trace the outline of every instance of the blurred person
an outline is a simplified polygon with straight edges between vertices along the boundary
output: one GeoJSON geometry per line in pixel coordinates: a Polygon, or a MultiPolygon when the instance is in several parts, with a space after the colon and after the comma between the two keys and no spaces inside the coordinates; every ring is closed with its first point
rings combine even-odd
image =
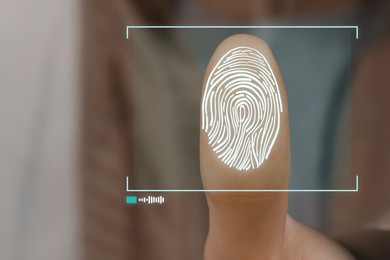
{"type": "MultiPolygon", "coordinates": [[[[389,255],[384,246],[388,241],[386,237],[386,213],[388,202],[385,186],[388,182],[387,167],[383,158],[386,152],[383,144],[389,141],[382,119],[388,110],[386,102],[379,97],[387,97],[385,73],[371,64],[386,64],[388,29],[384,14],[374,19],[383,10],[388,10],[384,2],[332,1],[323,2],[297,1],[286,3],[258,2],[244,5],[235,1],[223,2],[168,2],[158,1],[147,3],[141,1],[123,2],[114,3],[84,3],[85,34],[84,39],[84,119],[83,123],[84,139],[84,156],[83,169],[86,204],[84,219],[86,227],[85,239],[87,247],[86,255],[87,259],[111,258],[120,259],[130,257],[141,259],[203,259],[203,248],[208,229],[207,208],[203,194],[164,194],[170,203],[161,208],[124,207],[122,198],[126,195],[122,188],[124,176],[131,175],[134,169],[133,149],[135,141],[148,152],[151,145],[140,136],[134,136],[134,132],[141,133],[149,130],[133,124],[135,116],[142,116],[142,109],[136,105],[151,106],[142,98],[135,103],[140,96],[134,94],[133,76],[145,81],[155,93],[151,97],[157,107],[171,106],[176,102],[187,104],[186,110],[178,114],[180,119],[163,119],[178,135],[171,137],[168,128],[159,124],[160,135],[169,139],[179,155],[167,153],[160,159],[154,154],[146,153],[137,159],[145,161],[149,168],[138,174],[148,174],[163,182],[160,173],[165,167],[164,161],[179,161],[179,168],[196,164],[197,156],[182,143],[185,137],[197,137],[198,125],[191,120],[184,120],[185,115],[198,116],[199,95],[201,83],[197,75],[201,75],[188,52],[174,38],[150,38],[142,42],[143,47],[150,52],[149,56],[139,54],[152,75],[162,66],[164,58],[160,53],[174,53],[165,64],[165,73],[157,77],[130,73],[134,67],[131,50],[135,43],[123,41],[123,29],[126,25],[163,24],[261,24],[267,21],[287,23],[301,23],[310,21],[318,24],[331,23],[336,15],[339,22],[348,21],[353,24],[357,21],[365,37],[361,36],[354,57],[352,117],[352,169],[358,171],[361,181],[359,194],[338,194],[332,196],[332,210],[330,223],[316,222],[317,213],[306,219],[337,239],[359,259],[383,259],[389,255]],[[362,244],[367,226],[383,232],[379,242],[362,244]],[[174,103],[160,105],[157,92],[170,96],[174,103]],[[367,169],[375,158],[375,173],[367,169]],[[367,82],[375,78],[375,87],[367,82]],[[363,124],[368,118],[371,124],[363,124]],[[376,178],[367,175],[378,174],[376,178]],[[376,133],[380,128],[382,135],[376,133]],[[379,30],[374,33],[370,28],[379,30]],[[375,203],[370,202],[376,197],[375,203]]],[[[328,199],[318,198],[310,203],[316,207],[305,211],[324,212],[328,199]]],[[[306,194],[293,201],[292,212],[299,201],[304,205],[316,195],[306,194]]],[[[189,179],[200,172],[194,165],[185,171],[189,179]]]]}

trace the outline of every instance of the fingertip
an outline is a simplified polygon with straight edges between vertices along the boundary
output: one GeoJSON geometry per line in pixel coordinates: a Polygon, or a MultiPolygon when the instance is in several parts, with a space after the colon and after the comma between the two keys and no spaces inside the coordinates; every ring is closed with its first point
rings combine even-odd
{"type": "Polygon", "coordinates": [[[200,147],[200,158],[202,178],[205,189],[278,189],[287,188],[290,168],[290,149],[287,102],[283,79],[275,59],[269,46],[261,39],[253,35],[240,34],[227,37],[217,48],[211,58],[205,74],[202,93],[201,112],[200,147]]]}

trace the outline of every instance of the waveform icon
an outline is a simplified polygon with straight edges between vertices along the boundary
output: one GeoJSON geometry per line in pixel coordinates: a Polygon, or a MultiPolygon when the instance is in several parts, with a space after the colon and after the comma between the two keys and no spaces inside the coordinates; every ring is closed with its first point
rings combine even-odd
{"type": "Polygon", "coordinates": [[[165,202],[165,198],[162,196],[157,197],[151,196],[146,196],[148,197],[138,198],[139,203],[140,202],[141,202],[149,204],[163,204],[165,202]]]}

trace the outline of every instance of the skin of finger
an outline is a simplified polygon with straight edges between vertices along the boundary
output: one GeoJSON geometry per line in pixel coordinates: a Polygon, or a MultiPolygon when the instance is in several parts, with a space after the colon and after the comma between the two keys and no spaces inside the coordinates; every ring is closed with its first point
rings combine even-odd
{"type": "MultiPolygon", "coordinates": [[[[205,259],[249,259],[262,255],[263,258],[277,257],[282,252],[282,244],[287,213],[287,193],[250,192],[242,193],[206,193],[209,207],[210,223],[209,235],[206,244],[205,259]],[[225,246],[229,245],[228,251],[225,246]]],[[[255,189],[288,189],[290,166],[290,150],[287,103],[283,80],[276,62],[270,49],[264,41],[257,37],[249,35],[234,35],[224,40],[217,48],[210,61],[206,71],[203,87],[203,92],[209,75],[216,64],[224,54],[233,48],[243,46],[254,48],[264,55],[273,71],[279,86],[283,108],[281,115],[279,133],[269,156],[260,167],[246,171],[240,171],[229,167],[220,160],[208,143],[208,136],[202,129],[200,135],[200,157],[202,180],[205,189],[238,189],[242,190],[255,189]]]]}

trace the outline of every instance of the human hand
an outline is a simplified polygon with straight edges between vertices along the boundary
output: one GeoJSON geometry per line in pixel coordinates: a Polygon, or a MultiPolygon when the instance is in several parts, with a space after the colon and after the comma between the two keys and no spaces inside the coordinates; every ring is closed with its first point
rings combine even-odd
{"type": "MultiPolygon", "coordinates": [[[[259,38],[247,35],[235,35],[224,40],[219,46],[212,57],[206,72],[203,86],[200,139],[200,155],[202,180],[205,189],[242,190],[275,189],[281,190],[288,189],[290,169],[290,145],[287,98],[282,77],[272,53],[268,46],[259,38]],[[253,73],[260,75],[258,80],[252,78],[252,90],[247,80],[253,73]],[[240,100],[233,97],[241,94],[248,100],[240,100]],[[245,47],[243,53],[237,53],[237,47],[245,47]],[[216,91],[222,86],[225,90],[216,91]],[[220,66],[225,63],[232,66],[220,66]],[[232,95],[231,99],[223,95],[232,95]],[[251,57],[249,64],[247,57],[251,57]]],[[[206,192],[209,209],[209,232],[205,247],[205,259],[219,260],[264,259],[354,259],[347,251],[330,239],[292,219],[287,213],[288,199],[288,192],[206,192]]]]}

